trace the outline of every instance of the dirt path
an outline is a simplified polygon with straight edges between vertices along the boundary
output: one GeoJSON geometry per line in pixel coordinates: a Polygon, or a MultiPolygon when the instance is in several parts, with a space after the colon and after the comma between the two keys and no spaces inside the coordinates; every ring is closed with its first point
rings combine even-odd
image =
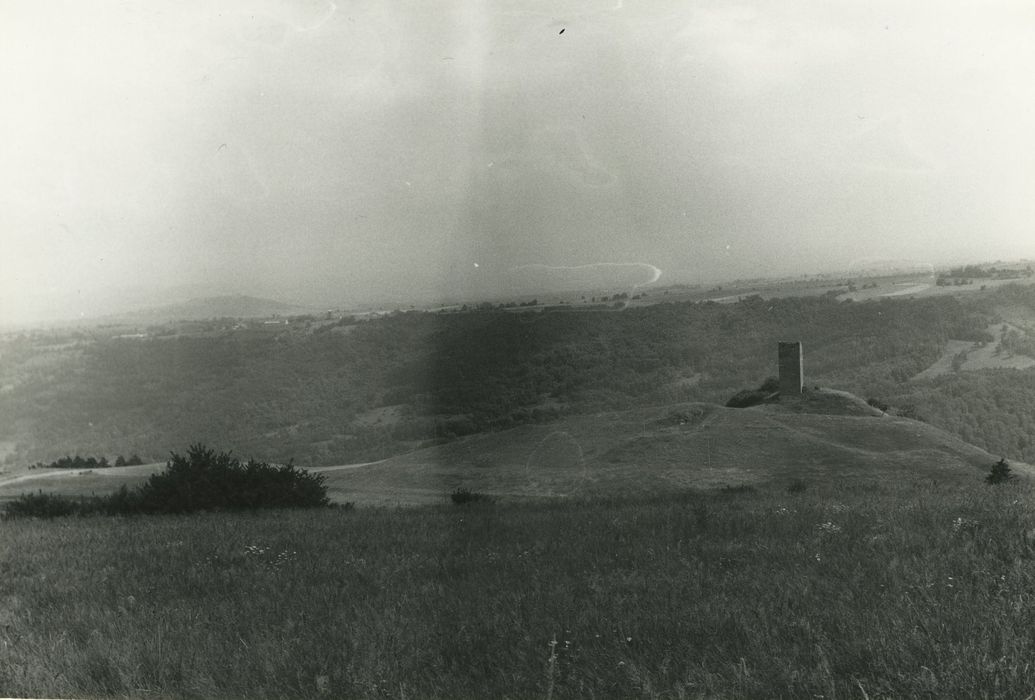
{"type": "MultiPolygon", "coordinates": [[[[0,489],[19,483],[60,478],[73,478],[78,476],[93,475],[105,477],[146,476],[159,471],[164,465],[159,463],[144,465],[137,465],[126,467],[114,467],[74,470],[36,470],[6,477],[0,476],[0,489]]],[[[370,462],[307,468],[309,472],[318,473],[348,470],[379,464],[387,460],[383,459],[370,462]]]]}
{"type": "Polygon", "coordinates": [[[333,471],[337,471],[355,469],[362,467],[380,464],[388,460],[386,458],[384,459],[370,462],[331,466],[308,468],[307,471],[314,473],[319,473],[333,471]]]}
{"type": "Polygon", "coordinates": [[[16,476],[4,478],[0,477],[0,488],[13,484],[25,481],[39,480],[64,476],[71,474],[81,474],[92,470],[64,470],[55,472],[41,473],[27,473],[16,476]]]}

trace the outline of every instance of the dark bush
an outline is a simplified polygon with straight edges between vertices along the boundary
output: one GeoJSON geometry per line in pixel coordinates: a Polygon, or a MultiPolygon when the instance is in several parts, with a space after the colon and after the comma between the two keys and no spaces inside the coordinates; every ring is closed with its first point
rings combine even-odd
{"type": "Polygon", "coordinates": [[[887,404],[875,398],[870,397],[867,401],[867,404],[885,413],[889,411],[890,406],[887,404]]]}
{"type": "Polygon", "coordinates": [[[742,390],[729,399],[726,404],[726,407],[737,408],[743,408],[761,404],[766,401],[768,394],[760,391],[742,390]]]}
{"type": "Polygon", "coordinates": [[[800,478],[796,478],[791,481],[788,485],[786,489],[788,493],[799,493],[803,492],[807,489],[807,485],[805,481],[800,478]]]}
{"type": "Polygon", "coordinates": [[[114,493],[104,498],[98,499],[95,510],[99,510],[108,515],[130,514],[139,512],[139,489],[129,490],[124,484],[114,493]]]}
{"type": "Polygon", "coordinates": [[[81,501],[40,491],[34,494],[23,494],[6,506],[5,514],[10,517],[25,517],[50,518],[81,514],[83,509],[81,501]]]}
{"type": "Polygon", "coordinates": [[[186,455],[172,454],[164,472],[152,476],[127,502],[135,512],[181,513],[202,510],[228,509],[232,510],[286,507],[323,507],[329,505],[323,475],[309,473],[290,464],[281,466],[251,460],[243,464],[228,452],[218,453],[201,445],[191,445],[186,455]]]}
{"type": "Polygon", "coordinates": [[[202,445],[192,445],[186,455],[172,454],[164,472],[152,475],[144,485],[132,491],[124,486],[110,496],[76,499],[43,493],[23,495],[8,505],[4,514],[10,517],[54,517],[102,513],[110,515],[125,515],[145,513],[183,513],[204,510],[238,510],[268,508],[326,507],[330,505],[323,475],[311,474],[292,465],[272,465],[252,460],[244,464],[226,452],[218,454],[202,445]]]}
{"type": "Polygon", "coordinates": [[[737,393],[727,401],[726,407],[739,408],[743,408],[761,404],[778,398],[779,382],[777,378],[769,377],[756,390],[743,390],[737,393]]]}
{"type": "Polygon", "coordinates": [[[486,501],[490,500],[486,495],[478,492],[473,492],[469,489],[465,487],[460,487],[452,492],[451,499],[454,504],[459,505],[480,501],[486,501]]]}
{"type": "Polygon", "coordinates": [[[118,455],[113,465],[117,467],[143,465],[143,460],[138,455],[134,453],[128,459],[121,455],[118,455]]]}
{"type": "Polygon", "coordinates": [[[1001,458],[998,462],[991,467],[990,471],[985,480],[988,485],[995,485],[1008,482],[1016,478],[1012,473],[1009,466],[1005,459],[1001,458]]]}

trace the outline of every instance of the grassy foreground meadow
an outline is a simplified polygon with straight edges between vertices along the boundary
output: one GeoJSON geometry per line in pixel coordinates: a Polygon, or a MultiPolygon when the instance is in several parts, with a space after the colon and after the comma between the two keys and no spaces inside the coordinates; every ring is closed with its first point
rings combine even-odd
{"type": "Polygon", "coordinates": [[[1026,532],[1035,525],[1035,492],[1025,482],[986,487],[978,475],[967,485],[905,480],[674,495],[644,500],[623,499],[343,510],[118,518],[101,517],[0,521],[0,695],[48,697],[384,697],[401,698],[719,697],[868,698],[893,697],[1027,697],[1035,685],[1035,560],[1026,532]]]}

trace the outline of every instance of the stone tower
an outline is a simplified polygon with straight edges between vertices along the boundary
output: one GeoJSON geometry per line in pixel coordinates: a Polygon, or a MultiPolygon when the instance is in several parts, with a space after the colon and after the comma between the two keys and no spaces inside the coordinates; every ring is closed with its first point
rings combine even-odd
{"type": "Polygon", "coordinates": [[[803,358],[801,342],[778,342],[779,389],[781,398],[786,397],[800,397],[803,389],[803,358]]]}

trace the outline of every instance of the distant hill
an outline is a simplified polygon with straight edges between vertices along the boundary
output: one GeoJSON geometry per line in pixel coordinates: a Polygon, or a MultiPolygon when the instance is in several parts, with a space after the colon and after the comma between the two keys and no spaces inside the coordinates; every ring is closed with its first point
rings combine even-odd
{"type": "Polygon", "coordinates": [[[169,305],[158,306],[117,314],[108,319],[129,323],[156,323],[169,321],[198,320],[217,318],[254,318],[311,314],[318,310],[311,307],[290,304],[274,300],[243,295],[226,295],[191,299],[185,302],[169,305]]]}

